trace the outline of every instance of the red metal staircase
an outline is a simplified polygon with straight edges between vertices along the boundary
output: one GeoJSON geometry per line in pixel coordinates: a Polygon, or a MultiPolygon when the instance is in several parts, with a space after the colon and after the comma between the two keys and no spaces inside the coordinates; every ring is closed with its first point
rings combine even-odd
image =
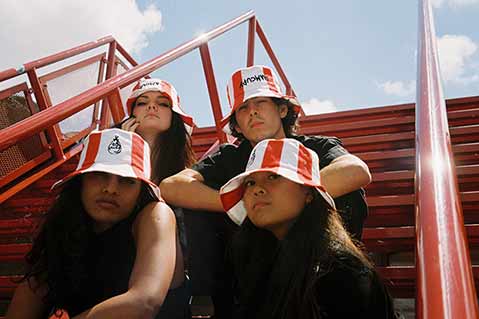
{"type": "MultiPolygon", "coordinates": [[[[294,93],[253,12],[249,12],[199,37],[185,43],[139,66],[113,38],[108,37],[27,64],[20,70],[9,69],[0,73],[0,82],[27,75],[27,80],[0,92],[0,104],[22,92],[24,116],[15,118],[6,113],[4,103],[0,105],[0,246],[0,316],[3,314],[16,284],[11,279],[21,273],[21,263],[30,243],[32,233],[54,198],[49,189],[52,183],[75,168],[81,147],[77,142],[97,126],[104,128],[112,122],[118,122],[123,116],[121,93],[139,78],[198,48],[202,60],[216,126],[195,129],[193,133],[193,146],[199,158],[218,140],[225,141],[225,136],[217,127],[222,116],[212,63],[208,48],[208,41],[243,23],[248,22],[247,66],[254,63],[255,33],[264,46],[289,93],[294,93]],[[54,105],[49,96],[48,80],[66,74],[92,63],[98,63],[98,81],[88,89],[54,105]],[[82,130],[73,134],[63,133],[57,123],[91,105],[93,110],[92,121],[82,130]],[[43,67],[102,46],[108,46],[106,52],[39,76],[43,67]]],[[[417,134],[416,112],[422,112],[425,103],[419,101],[418,108],[413,104],[379,107],[311,116],[301,117],[301,133],[311,135],[320,134],[340,137],[349,151],[357,155],[367,163],[373,175],[373,183],[366,188],[370,211],[363,237],[367,249],[373,253],[377,266],[395,297],[416,298],[419,305],[417,312],[418,317],[437,318],[431,310],[434,306],[426,296],[416,290],[418,276],[415,267],[415,259],[422,260],[428,256],[417,249],[416,229],[422,229],[416,221],[415,208],[420,200],[415,189],[417,154],[416,145],[421,136],[417,134]]],[[[474,261],[478,255],[479,230],[479,96],[447,100],[447,115],[467,237],[474,261]]],[[[462,295],[453,289],[441,293],[452,294],[453,302],[445,301],[441,309],[454,309],[443,318],[458,318],[453,306],[458,302],[467,303],[471,319],[477,314],[477,303],[469,299],[455,300],[462,295]]],[[[457,278],[439,278],[436,283],[453,286],[457,278]]],[[[430,23],[427,10],[420,13],[420,26],[430,23]]],[[[421,196],[435,196],[432,188],[421,189],[421,196]]],[[[463,271],[467,274],[460,282],[468,282],[468,264],[463,271]]],[[[479,278],[479,270],[473,266],[474,278],[479,278]]],[[[475,299],[475,292],[466,291],[463,293],[475,299]]],[[[432,285],[420,279],[419,287],[432,285]]],[[[426,40],[432,35],[426,30],[422,32],[426,40]]],[[[429,244],[440,246],[441,241],[434,241],[429,244]]],[[[421,214],[434,214],[439,213],[426,211],[421,214]]],[[[460,231],[456,237],[461,241],[460,231]]]]}

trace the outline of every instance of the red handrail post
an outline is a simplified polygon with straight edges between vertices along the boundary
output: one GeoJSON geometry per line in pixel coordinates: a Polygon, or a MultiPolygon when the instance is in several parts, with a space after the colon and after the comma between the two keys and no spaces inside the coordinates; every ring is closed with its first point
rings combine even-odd
{"type": "Polygon", "coordinates": [[[416,253],[417,285],[416,314],[419,319],[454,318],[478,318],[478,307],[464,225],[457,180],[451,147],[446,108],[440,83],[438,55],[431,4],[429,0],[420,0],[419,5],[418,64],[417,83],[416,128],[416,175],[415,179],[416,197],[416,253]]]}
{"type": "Polygon", "coordinates": [[[204,71],[207,83],[208,90],[211,104],[215,121],[215,127],[216,125],[218,139],[223,143],[227,142],[226,141],[226,135],[222,130],[220,124],[222,118],[222,114],[220,101],[219,97],[214,73],[209,50],[207,42],[200,46],[200,52],[204,71]]]}
{"type": "MultiPolygon", "coordinates": [[[[108,51],[107,64],[106,75],[105,80],[109,79],[116,74],[115,62],[116,46],[116,40],[110,43],[108,51]]],[[[100,129],[104,129],[109,127],[112,111],[113,106],[109,104],[109,99],[103,99],[101,112],[100,123],[100,129]]]]}
{"type": "Polygon", "coordinates": [[[115,91],[108,96],[108,104],[110,108],[112,115],[114,123],[118,123],[123,119],[125,115],[123,110],[121,97],[119,88],[116,88],[115,91]]]}
{"type": "MultiPolygon", "coordinates": [[[[43,92],[42,86],[40,82],[36,73],[36,68],[31,68],[27,73],[30,82],[35,96],[36,101],[40,110],[44,110],[48,108],[47,100],[43,92]]],[[[50,141],[50,145],[53,151],[53,153],[56,159],[64,159],[63,149],[61,145],[58,132],[55,126],[48,126],[46,129],[50,141]]]]}
{"type": "MultiPolygon", "coordinates": [[[[296,96],[296,95],[291,85],[276,56],[273,51],[259,22],[256,20],[256,30],[257,34],[263,45],[274,66],[285,86],[286,93],[287,95],[296,96]]],[[[303,116],[305,115],[303,109],[301,108],[300,112],[303,116]]]]}
{"type": "Polygon", "coordinates": [[[247,67],[253,66],[254,64],[254,53],[255,45],[256,25],[256,19],[257,18],[253,17],[249,19],[248,32],[248,37],[247,58],[247,67]]]}

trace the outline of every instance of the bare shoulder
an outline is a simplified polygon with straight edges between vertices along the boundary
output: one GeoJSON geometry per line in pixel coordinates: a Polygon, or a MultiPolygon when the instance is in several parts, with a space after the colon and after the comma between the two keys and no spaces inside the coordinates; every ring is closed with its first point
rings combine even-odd
{"type": "Polygon", "coordinates": [[[164,202],[153,202],[146,205],[139,213],[135,220],[133,228],[135,232],[135,230],[142,230],[154,228],[159,229],[176,228],[176,221],[174,213],[172,209],[164,202]]]}

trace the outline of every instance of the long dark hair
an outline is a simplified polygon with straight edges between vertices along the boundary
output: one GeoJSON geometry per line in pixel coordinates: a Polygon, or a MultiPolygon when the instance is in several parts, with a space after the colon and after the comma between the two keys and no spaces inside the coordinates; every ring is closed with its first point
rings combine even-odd
{"type": "Polygon", "coordinates": [[[284,239],[279,242],[271,232],[254,226],[247,218],[233,239],[230,254],[232,264],[235,270],[237,291],[239,300],[244,316],[248,318],[321,318],[315,285],[320,278],[329,272],[334,264],[345,262],[357,269],[373,269],[372,264],[367,257],[353,242],[343,226],[339,215],[336,211],[327,209],[323,200],[316,192],[314,200],[304,208],[284,239]]]}
{"type": "Polygon", "coordinates": [[[180,115],[173,111],[172,112],[172,118],[170,128],[157,136],[154,146],[152,148],[151,160],[152,164],[152,179],[157,185],[164,179],[181,171],[186,167],[191,167],[195,162],[195,155],[192,146],[191,138],[186,129],[183,121],[180,115]]]}
{"type": "MultiPolygon", "coordinates": [[[[152,167],[151,180],[158,185],[164,179],[192,166],[197,161],[193,150],[191,137],[186,130],[184,123],[180,115],[173,111],[170,128],[164,132],[157,135],[154,144],[151,148],[151,165],[152,167]]],[[[128,118],[114,126],[116,128],[121,128],[123,122],[129,119],[128,118]]],[[[134,101],[133,108],[135,107],[136,101],[134,101]]]]}
{"type": "MultiPolygon", "coordinates": [[[[88,281],[86,256],[89,244],[94,235],[93,228],[93,219],[85,212],[81,199],[81,177],[77,176],[66,183],[46,215],[43,223],[34,239],[31,250],[26,256],[26,271],[21,281],[27,281],[33,290],[41,289],[41,293],[45,293],[43,300],[48,307],[60,308],[64,306],[69,297],[83,292],[88,281]]],[[[136,205],[132,214],[137,214],[148,203],[154,200],[143,182],[142,187],[136,205]]]]}

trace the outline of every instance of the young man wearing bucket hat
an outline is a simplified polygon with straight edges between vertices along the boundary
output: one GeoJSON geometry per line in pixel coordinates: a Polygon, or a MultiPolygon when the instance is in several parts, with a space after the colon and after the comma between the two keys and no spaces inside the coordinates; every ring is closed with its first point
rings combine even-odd
{"type": "MultiPolygon", "coordinates": [[[[310,137],[295,134],[298,115],[301,107],[296,98],[283,94],[276,76],[271,68],[264,66],[253,66],[235,71],[227,85],[227,93],[231,111],[221,122],[223,129],[242,140],[238,147],[228,144],[220,146],[219,150],[192,167],[164,180],[160,185],[163,197],[169,204],[186,208],[211,212],[202,214],[189,214],[202,241],[208,241],[207,236],[211,236],[211,243],[205,244],[205,248],[201,247],[189,250],[194,253],[199,250],[204,254],[215,249],[221,251],[236,227],[225,215],[213,212],[224,212],[218,191],[225,182],[244,171],[253,147],[259,142],[266,139],[294,138],[318,154],[320,172],[324,187],[335,200],[346,227],[356,238],[360,238],[363,222],[367,214],[367,209],[361,188],[369,183],[371,179],[367,165],[357,157],[347,152],[337,138],[320,136],[310,137]]],[[[220,251],[218,256],[212,253],[201,260],[204,269],[213,269],[210,274],[216,272],[215,276],[220,277],[224,274],[224,264],[220,262],[225,253],[220,251]]],[[[197,244],[195,240],[189,240],[190,244],[197,244]]],[[[194,268],[195,258],[190,258],[194,268]]],[[[193,268],[191,280],[195,281],[193,268]]],[[[197,277],[205,278],[208,276],[203,274],[197,277]]],[[[209,286],[204,281],[202,287],[209,286]]],[[[224,282],[224,278],[217,281],[224,282]]]]}
{"type": "Polygon", "coordinates": [[[361,238],[362,224],[367,214],[367,210],[361,189],[371,181],[371,177],[367,165],[357,157],[348,153],[338,138],[319,136],[309,137],[295,134],[297,119],[301,106],[297,99],[282,93],[277,78],[272,69],[264,66],[253,66],[235,71],[227,85],[227,94],[231,111],[221,122],[223,129],[242,140],[238,147],[231,144],[222,145],[219,150],[195,165],[165,180],[160,186],[163,196],[168,203],[185,208],[221,212],[223,211],[218,190],[229,179],[245,169],[251,150],[259,141],[270,138],[294,138],[319,155],[322,180],[328,192],[335,200],[347,228],[356,238],[361,238]]]}

